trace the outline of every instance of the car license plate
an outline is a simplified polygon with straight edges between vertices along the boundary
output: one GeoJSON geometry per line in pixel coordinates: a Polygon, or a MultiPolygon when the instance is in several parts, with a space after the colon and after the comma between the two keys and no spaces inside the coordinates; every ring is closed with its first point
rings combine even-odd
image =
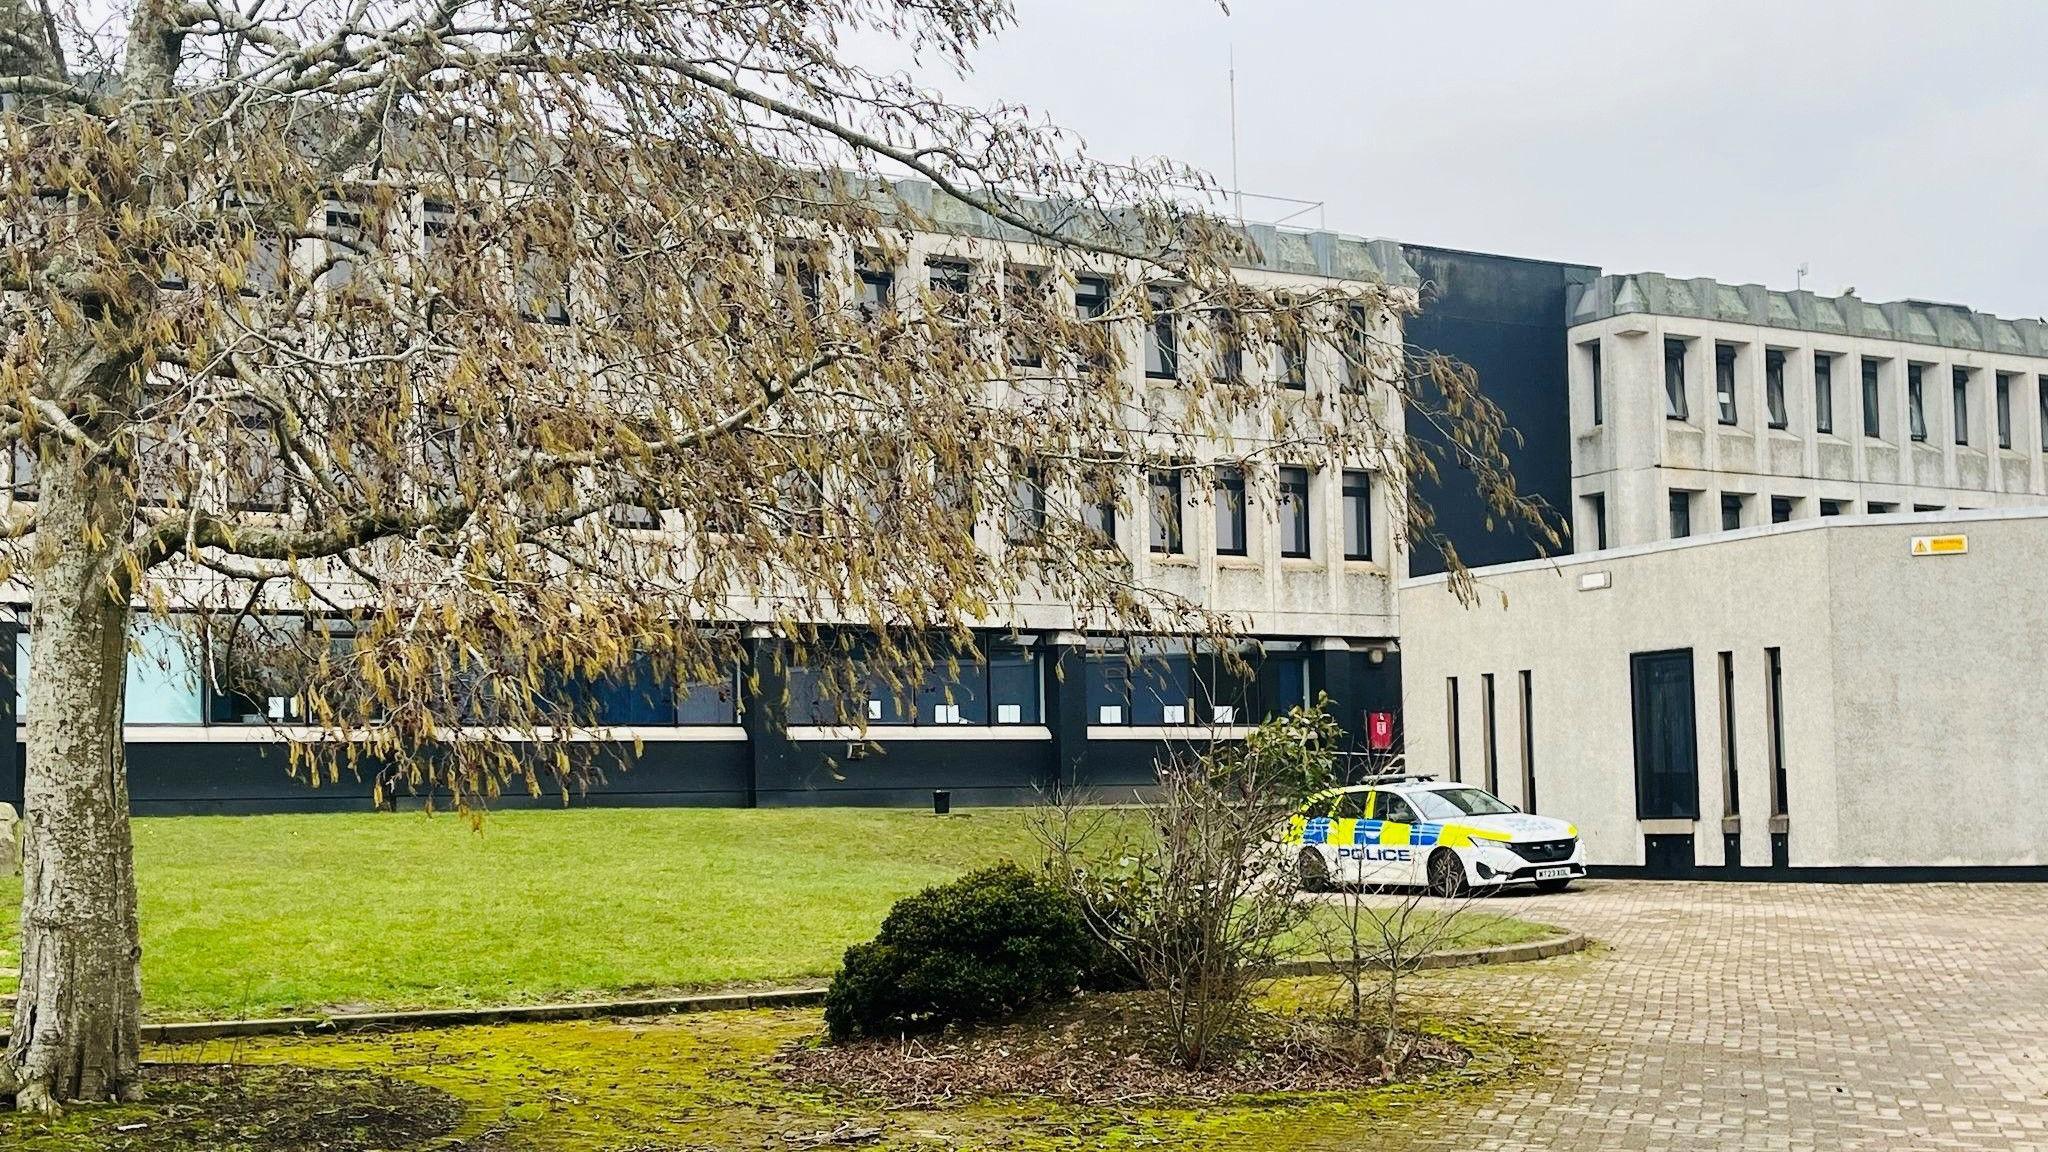
{"type": "Polygon", "coordinates": [[[1572,873],[1571,869],[1567,867],[1538,868],[1535,873],[1535,879],[1544,880],[1570,877],[1572,873]]]}

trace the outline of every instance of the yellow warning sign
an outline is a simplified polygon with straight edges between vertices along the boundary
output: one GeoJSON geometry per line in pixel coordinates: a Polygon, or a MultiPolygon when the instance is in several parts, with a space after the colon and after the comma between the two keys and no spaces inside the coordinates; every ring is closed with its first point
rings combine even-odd
{"type": "Polygon", "coordinates": [[[1922,536],[1913,538],[1911,548],[1913,556],[1929,556],[1966,554],[1968,550],[1967,536],[1962,534],[1937,536],[1922,536]]]}

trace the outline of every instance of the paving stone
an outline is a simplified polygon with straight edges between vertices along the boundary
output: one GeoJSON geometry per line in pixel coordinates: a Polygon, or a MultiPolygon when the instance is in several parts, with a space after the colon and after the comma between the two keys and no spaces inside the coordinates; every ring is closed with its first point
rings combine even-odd
{"type": "Polygon", "coordinates": [[[2048,888],[2031,885],[1756,885],[1589,881],[1562,895],[1509,895],[1480,907],[1585,932],[1606,946],[1591,953],[1505,967],[1443,970],[1416,977],[1416,991],[1551,1037],[1560,1058],[1553,1074],[1464,1107],[1430,1106],[1344,1144],[1358,1149],[1739,1149],[1743,1150],[2048,1149],[2048,888]]]}

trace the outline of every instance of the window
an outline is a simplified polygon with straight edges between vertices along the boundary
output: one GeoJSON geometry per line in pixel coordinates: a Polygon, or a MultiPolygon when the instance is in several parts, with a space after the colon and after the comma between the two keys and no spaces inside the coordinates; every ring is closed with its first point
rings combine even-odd
{"type": "Polygon", "coordinates": [[[1691,515],[1692,493],[1684,490],[1672,489],[1669,494],[1669,515],[1670,537],[1674,539],[1684,538],[1691,535],[1691,515]]]}
{"type": "Polygon", "coordinates": [[[1013,471],[1009,484],[1010,499],[1006,524],[1006,540],[1012,544],[1036,543],[1043,535],[1046,520],[1045,497],[1041,470],[1035,463],[1013,471]]]}
{"type": "Polygon", "coordinates": [[[1221,309],[1213,314],[1213,322],[1216,353],[1218,358],[1217,375],[1223,382],[1234,385],[1242,382],[1244,353],[1242,335],[1236,314],[1221,309]]]}
{"type": "Polygon", "coordinates": [[[823,281],[821,271],[821,254],[816,248],[805,245],[783,245],[776,248],[773,255],[783,304],[794,315],[799,315],[814,322],[823,314],[823,281]]]}
{"type": "Polygon", "coordinates": [[[1928,437],[1924,398],[1923,365],[1909,364],[1907,371],[1908,395],[1908,417],[1910,438],[1916,442],[1925,442],[1928,437]]]}
{"type": "Polygon", "coordinates": [[[1219,555],[1244,556],[1248,551],[1245,480],[1242,467],[1219,466],[1214,470],[1213,493],[1215,512],[1216,551],[1219,555]]]}
{"type": "Polygon", "coordinates": [[[1843,515],[1847,508],[1847,502],[1833,499],[1821,499],[1819,503],[1819,514],[1823,517],[1830,517],[1843,515]]]}
{"type": "Polygon", "coordinates": [[[1999,448],[2009,450],[2013,448],[2013,439],[2011,405],[2012,375],[2000,372],[1995,378],[1994,410],[1996,434],[1999,448]]]}
{"type": "Polygon", "coordinates": [[[871,266],[863,266],[858,270],[859,290],[857,308],[865,321],[876,324],[893,306],[894,275],[890,270],[871,266]]]}
{"type": "Polygon", "coordinates": [[[1177,469],[1152,470],[1149,478],[1150,516],[1151,532],[1150,551],[1157,554],[1177,555],[1183,552],[1182,515],[1182,488],[1181,471],[1177,469]]]}
{"type": "Polygon", "coordinates": [[[533,246],[533,241],[529,239],[521,248],[517,301],[521,320],[565,327],[570,322],[569,301],[569,276],[565,262],[551,253],[533,246]]]}
{"type": "Polygon", "coordinates": [[[1715,350],[1715,379],[1719,423],[1723,425],[1735,425],[1738,421],[1736,390],[1736,349],[1733,345],[1717,344],[1715,350]]]}
{"type": "Polygon", "coordinates": [[[1375,818],[1384,822],[1413,825],[1423,822],[1411,805],[1402,797],[1393,793],[1381,791],[1374,793],[1374,806],[1375,818]]]}
{"type": "Polygon", "coordinates": [[[1371,335],[1366,312],[1362,307],[1350,306],[1344,310],[1344,319],[1337,332],[1336,357],[1336,369],[1340,383],[1340,392],[1348,394],[1364,394],[1371,374],[1371,335]]]}
{"type": "Polygon", "coordinates": [[[1787,771],[1784,747],[1782,672],[1781,648],[1771,647],[1766,649],[1768,688],[1767,706],[1773,785],[1772,813],[1775,817],[1789,814],[1787,795],[1787,771]]]}
{"type": "Polygon", "coordinates": [[[739,723],[739,671],[736,665],[730,673],[702,679],[691,676],[683,679],[678,686],[677,706],[674,723],[685,726],[732,725],[739,723]]]}
{"type": "Polygon", "coordinates": [[[1085,481],[1082,496],[1082,516],[1084,527],[1091,541],[1098,547],[1112,549],[1117,548],[1118,492],[1118,479],[1112,471],[1106,469],[1085,481]]]}
{"type": "Polygon", "coordinates": [[[1634,739],[1638,819],[1698,819],[1697,744],[1691,649],[1634,653],[1630,658],[1633,701],[1634,739]]]}
{"type": "Polygon", "coordinates": [[[1968,445],[1970,441],[1969,401],[1970,383],[1970,371],[1964,368],[1958,367],[1952,369],[1952,410],[1954,441],[1956,445],[1968,445]]]}
{"type": "Polygon", "coordinates": [[[1734,655],[1732,651],[1721,651],[1719,655],[1719,700],[1722,731],[1722,753],[1724,816],[1739,816],[1739,790],[1737,748],[1737,732],[1734,687],[1734,655]]]}
{"type": "Polygon", "coordinates": [[[1462,782],[1462,760],[1460,739],[1459,696],[1458,679],[1454,676],[1447,678],[1446,687],[1448,768],[1450,780],[1462,782]]]}
{"type": "Polygon", "coordinates": [[[1666,338],[1664,342],[1664,364],[1667,420],[1688,420],[1687,390],[1685,365],[1686,357],[1686,341],[1675,338],[1666,338]]]}
{"type": "Polygon", "coordinates": [[[1178,340],[1177,317],[1172,310],[1173,299],[1171,290],[1166,288],[1152,288],[1147,295],[1152,317],[1144,332],[1144,364],[1146,377],[1158,379],[1172,379],[1178,376],[1178,340]]]}
{"type": "Polygon", "coordinates": [[[1742,494],[1725,493],[1720,497],[1721,519],[1721,528],[1725,531],[1737,530],[1743,526],[1745,498],[1742,494]]]}
{"type": "Polygon", "coordinates": [[[173,621],[147,616],[135,619],[130,628],[131,649],[127,661],[125,695],[126,703],[125,722],[135,724],[197,724],[203,721],[202,688],[195,652],[197,637],[186,628],[173,621]]]}
{"type": "Polygon", "coordinates": [[[1082,361],[1097,371],[1105,370],[1110,362],[1110,351],[1113,341],[1113,334],[1107,325],[1091,323],[1103,319],[1108,312],[1110,297],[1110,281],[1100,276],[1082,276],[1077,279],[1074,295],[1075,314],[1078,319],[1091,325],[1089,330],[1090,342],[1082,361]]]}
{"type": "Polygon", "coordinates": [[[1182,639],[1150,638],[1091,638],[1084,673],[1088,723],[1108,725],[1248,724],[1271,712],[1300,704],[1305,686],[1306,662],[1301,651],[1245,650],[1230,654],[1211,646],[1182,639]],[[1237,661],[1251,663],[1249,676],[1237,661]]]}
{"type": "Polygon", "coordinates": [[[1311,556],[1310,485],[1308,469],[1301,467],[1283,467],[1278,470],[1278,484],[1280,549],[1282,557],[1303,558],[1311,556]]]}
{"type": "MultiPolygon", "coordinates": [[[[32,443],[26,439],[17,437],[13,442],[8,491],[15,501],[34,501],[39,497],[36,479],[38,460],[32,443]]],[[[2048,384],[2044,384],[2044,397],[2048,397],[2048,384]]],[[[2048,405],[2048,400],[2044,400],[2044,405],[2048,405]]]]}
{"type": "Polygon", "coordinates": [[[1495,679],[1493,673],[1484,673],[1481,678],[1483,719],[1482,742],[1485,787],[1488,792],[1499,794],[1499,779],[1497,745],[1495,679]]]}
{"type": "Polygon", "coordinates": [[[1604,493],[1594,493],[1585,497],[1595,550],[1605,550],[1608,546],[1607,520],[1604,493]]]}
{"type": "Polygon", "coordinates": [[[1009,329],[1007,342],[1009,363],[1014,367],[1035,368],[1044,366],[1041,342],[1030,333],[1045,309],[1045,273],[1043,269],[1012,264],[1004,269],[1005,317],[1009,329]]]}
{"type": "Polygon", "coordinates": [[[1581,345],[1585,352],[1590,390],[1591,410],[1591,425],[1600,426],[1604,421],[1604,404],[1601,350],[1601,343],[1597,340],[1581,345]]]}
{"type": "Polygon", "coordinates": [[[1277,335],[1273,347],[1273,364],[1275,380],[1284,388],[1292,390],[1306,389],[1306,337],[1299,327],[1299,320],[1283,320],[1283,330],[1277,335]]]}
{"type": "Polygon", "coordinates": [[[1776,524],[1786,523],[1793,519],[1794,511],[1794,503],[1792,499],[1787,497],[1778,496],[1771,499],[1771,523],[1776,524]]]}
{"type": "Polygon", "coordinates": [[[1371,477],[1369,471],[1347,470],[1342,475],[1342,489],[1345,543],[1345,559],[1350,560],[1372,560],[1371,477]]]}
{"type": "Polygon", "coordinates": [[[1864,436],[1872,438],[1880,438],[1882,434],[1880,417],[1881,413],[1879,375],[1879,361],[1867,357],[1861,359],[1862,423],[1864,436]]]}
{"type": "Polygon", "coordinates": [[[1915,513],[1922,513],[1943,511],[1945,506],[1941,505],[1923,504],[1915,503],[1912,508],[1915,513]]]}
{"type": "Polygon", "coordinates": [[[989,668],[981,653],[971,648],[935,654],[930,666],[924,669],[916,685],[914,724],[938,726],[970,724],[985,725],[991,722],[988,690],[989,668]]]}
{"type": "Polygon", "coordinates": [[[326,289],[337,292],[346,290],[354,281],[356,254],[363,249],[362,218],[359,211],[349,208],[332,207],[325,210],[324,219],[328,253],[327,257],[331,264],[326,277],[326,289]]]}
{"type": "Polygon", "coordinates": [[[1832,369],[1833,356],[1822,353],[1815,353],[1814,361],[1815,431],[1822,434],[1832,434],[1834,430],[1834,417],[1832,369]]]}
{"type": "Polygon", "coordinates": [[[1037,724],[1042,722],[1043,681],[1039,653],[1026,645],[1026,638],[996,640],[988,645],[989,696],[992,706],[992,719],[997,725],[1018,724],[1037,724]]]}
{"type": "Polygon", "coordinates": [[[2041,445],[2044,451],[2048,451],[2048,375],[2037,376],[2038,418],[2041,445]]]}
{"type": "Polygon", "coordinates": [[[1782,350],[1770,349],[1765,351],[1765,372],[1767,416],[1769,428],[1784,429],[1789,426],[1785,389],[1785,354],[1782,350]]]}
{"type": "Polygon", "coordinates": [[[964,324],[969,318],[974,270],[972,264],[964,259],[927,258],[926,265],[928,290],[934,299],[935,310],[940,318],[954,324],[964,324]]]}
{"type": "Polygon", "coordinates": [[[1532,671],[1523,669],[1519,674],[1520,698],[1520,729],[1523,775],[1523,809],[1532,814],[1537,813],[1537,797],[1533,742],[1533,690],[1532,671]]]}
{"type": "Polygon", "coordinates": [[[235,617],[207,629],[205,666],[208,683],[208,721],[217,725],[291,723],[304,722],[303,691],[312,669],[306,657],[303,621],[300,617],[248,615],[235,617]]]}
{"type": "Polygon", "coordinates": [[[1896,513],[1899,509],[1899,504],[1892,502],[1869,501],[1867,505],[1867,513],[1876,515],[1896,513]]]}

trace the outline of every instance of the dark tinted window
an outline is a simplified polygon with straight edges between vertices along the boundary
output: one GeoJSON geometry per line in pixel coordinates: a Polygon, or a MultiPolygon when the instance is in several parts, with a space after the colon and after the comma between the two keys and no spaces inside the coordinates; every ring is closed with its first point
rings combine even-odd
{"type": "Polygon", "coordinates": [[[1638,819],[1698,819],[1697,746],[1691,650],[1685,649],[1631,655],[1637,806],[1638,819]]]}

